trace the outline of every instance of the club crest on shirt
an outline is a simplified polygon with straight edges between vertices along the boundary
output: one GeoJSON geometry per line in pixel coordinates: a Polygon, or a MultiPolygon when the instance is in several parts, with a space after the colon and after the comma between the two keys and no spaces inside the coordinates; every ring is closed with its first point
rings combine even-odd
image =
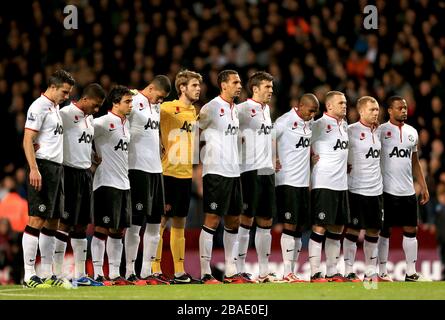
{"type": "Polygon", "coordinates": [[[155,108],[156,113],[159,113],[160,111],[160,107],[158,103],[157,105],[156,103],[155,108]]]}
{"type": "Polygon", "coordinates": [[[408,139],[410,142],[414,142],[414,136],[410,134],[409,136],[408,134],[408,139]]]}

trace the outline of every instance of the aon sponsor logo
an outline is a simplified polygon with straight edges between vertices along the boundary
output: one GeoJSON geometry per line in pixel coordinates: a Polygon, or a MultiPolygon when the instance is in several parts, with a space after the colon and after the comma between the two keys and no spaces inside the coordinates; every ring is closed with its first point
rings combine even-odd
{"type": "Polygon", "coordinates": [[[380,150],[378,149],[374,149],[371,147],[368,151],[366,155],[366,159],[370,158],[368,157],[375,158],[379,158],[380,156],[380,150]]]}
{"type": "Polygon", "coordinates": [[[91,143],[93,138],[94,137],[90,134],[88,134],[84,131],[82,134],[82,135],[78,140],[79,143],[83,143],[81,142],[87,143],[91,143]]]}
{"type": "Polygon", "coordinates": [[[262,124],[262,125],[258,132],[259,135],[264,134],[264,135],[268,135],[270,134],[273,127],[274,126],[268,126],[264,124],[262,124]]]}
{"type": "Polygon", "coordinates": [[[121,149],[123,151],[127,151],[128,149],[128,142],[124,142],[121,138],[118,143],[114,148],[115,152],[116,151],[119,149],[121,149]]]}
{"type": "Polygon", "coordinates": [[[333,148],[335,152],[338,149],[344,150],[349,148],[348,147],[349,142],[347,141],[343,141],[339,139],[338,138],[336,144],[333,148]]]}
{"type": "Polygon", "coordinates": [[[186,121],[185,120],[181,128],[179,129],[186,132],[190,132],[189,133],[194,131],[194,125],[191,123],[189,123],[186,121]]]}
{"type": "Polygon", "coordinates": [[[225,131],[224,130],[225,135],[237,135],[238,133],[239,127],[235,126],[232,126],[230,123],[225,131]]]}
{"type": "Polygon", "coordinates": [[[390,154],[389,155],[390,158],[394,157],[401,158],[410,158],[411,156],[411,151],[408,149],[399,149],[398,147],[394,147],[390,154]]]}
{"type": "Polygon", "coordinates": [[[296,148],[305,148],[309,147],[310,143],[310,139],[308,138],[301,137],[297,144],[296,143],[296,148]]]}
{"type": "Polygon", "coordinates": [[[158,130],[159,128],[159,121],[151,120],[151,118],[149,118],[146,125],[144,127],[145,131],[146,130],[149,128],[153,130],[158,130]]]}
{"type": "Polygon", "coordinates": [[[61,136],[63,133],[63,126],[58,123],[57,124],[57,125],[54,131],[53,130],[54,135],[60,134],[61,136]]]}

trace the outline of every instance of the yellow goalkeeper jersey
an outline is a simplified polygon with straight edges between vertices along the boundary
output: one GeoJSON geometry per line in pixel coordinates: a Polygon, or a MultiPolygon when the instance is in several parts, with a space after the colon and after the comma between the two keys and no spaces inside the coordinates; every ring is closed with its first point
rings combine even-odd
{"type": "Polygon", "coordinates": [[[196,122],[196,111],[194,105],[186,105],[177,99],[172,101],[161,103],[160,125],[161,139],[164,148],[162,157],[163,175],[170,176],[177,178],[192,178],[193,151],[196,122]]]}

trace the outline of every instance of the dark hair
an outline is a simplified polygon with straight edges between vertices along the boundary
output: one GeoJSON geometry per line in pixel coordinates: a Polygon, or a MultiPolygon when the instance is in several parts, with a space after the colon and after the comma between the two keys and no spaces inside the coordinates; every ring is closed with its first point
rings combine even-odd
{"type": "Polygon", "coordinates": [[[155,85],[157,89],[159,89],[163,91],[164,91],[168,96],[171,90],[171,82],[169,78],[167,76],[163,75],[158,75],[154,77],[154,79],[150,83],[155,85]]]}
{"type": "Polygon", "coordinates": [[[218,74],[217,79],[218,86],[221,90],[222,89],[221,84],[223,82],[227,82],[229,78],[230,75],[238,75],[238,72],[234,70],[223,70],[218,74]]]}
{"type": "Polygon", "coordinates": [[[390,96],[392,97],[388,98],[387,103],[387,107],[390,108],[391,108],[393,103],[396,101],[403,101],[404,99],[403,97],[399,96],[390,96]]]}
{"type": "Polygon", "coordinates": [[[259,87],[262,81],[273,81],[273,76],[270,74],[264,71],[260,71],[253,73],[249,78],[247,87],[250,94],[253,94],[253,88],[254,86],[259,87]]]}
{"type": "Polygon", "coordinates": [[[105,93],[104,89],[100,85],[96,83],[91,83],[93,84],[90,84],[84,89],[82,93],[82,97],[85,97],[90,98],[103,100],[104,99],[106,94],[105,93]]]}
{"type": "Polygon", "coordinates": [[[52,74],[48,80],[48,87],[52,86],[50,85],[54,85],[57,87],[55,88],[60,88],[65,83],[70,84],[68,85],[74,86],[75,82],[75,81],[71,74],[66,71],[61,69],[62,70],[58,70],[52,74]]]}
{"type": "Polygon", "coordinates": [[[134,95],[130,89],[124,86],[120,85],[115,85],[111,90],[106,98],[104,105],[106,106],[107,110],[111,110],[111,107],[112,109],[114,103],[118,103],[121,101],[122,97],[126,95],[130,95],[132,96],[134,95]]]}

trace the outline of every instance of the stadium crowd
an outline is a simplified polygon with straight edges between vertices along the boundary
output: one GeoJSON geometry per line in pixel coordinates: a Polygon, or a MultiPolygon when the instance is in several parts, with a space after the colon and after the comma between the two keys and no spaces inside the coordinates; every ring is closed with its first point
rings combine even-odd
{"type": "MultiPolygon", "coordinates": [[[[22,147],[26,113],[30,105],[46,89],[46,81],[55,70],[62,68],[70,72],[77,81],[70,100],[77,100],[84,87],[92,82],[97,82],[108,92],[114,84],[124,84],[131,88],[143,88],[157,74],[166,74],[172,81],[183,67],[198,72],[203,76],[200,101],[196,105],[201,106],[218,94],[217,75],[223,69],[236,69],[244,83],[253,71],[265,70],[274,76],[274,96],[270,104],[273,121],[297,103],[304,92],[313,92],[321,102],[328,91],[337,90],[345,93],[348,103],[348,123],[357,122],[358,115],[355,105],[358,98],[367,95],[374,96],[382,107],[389,96],[396,94],[405,97],[408,103],[408,122],[419,131],[419,154],[432,199],[422,214],[424,227],[436,233],[441,247],[442,261],[445,265],[445,152],[445,88],[442,81],[445,77],[445,22],[439,18],[445,16],[445,3],[425,0],[375,1],[378,12],[378,30],[365,30],[363,8],[369,1],[346,2],[337,0],[276,1],[256,0],[226,1],[216,0],[203,2],[171,0],[99,1],[78,0],[69,2],[78,8],[78,29],[67,30],[63,27],[65,1],[34,1],[26,8],[18,2],[8,3],[8,15],[2,8],[0,18],[0,37],[7,40],[0,42],[0,128],[3,141],[0,163],[0,269],[17,270],[20,265],[20,235],[26,224],[26,191],[24,187],[26,161],[22,147]]],[[[202,185],[194,185],[196,204],[191,206],[191,217],[199,227],[202,216],[199,200],[202,195],[202,185]]],[[[176,99],[174,89],[166,100],[176,99]]],[[[238,102],[247,98],[244,90],[238,102]]],[[[21,276],[11,275],[10,279],[17,281],[21,276]]]]}

